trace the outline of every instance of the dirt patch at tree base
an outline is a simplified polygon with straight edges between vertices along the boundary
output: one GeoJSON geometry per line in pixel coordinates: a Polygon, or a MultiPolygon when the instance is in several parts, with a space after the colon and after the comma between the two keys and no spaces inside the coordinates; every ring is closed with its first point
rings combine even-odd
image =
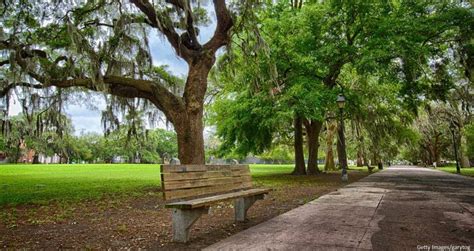
{"type": "MultiPolygon", "coordinates": [[[[56,203],[44,206],[34,205],[25,205],[1,208],[0,231],[0,248],[29,248],[36,249],[65,248],[78,249],[133,248],[186,250],[203,248],[236,233],[265,221],[306,203],[347,184],[340,181],[340,174],[332,173],[316,176],[297,177],[288,175],[279,175],[277,180],[287,182],[277,182],[265,187],[274,189],[265,200],[258,201],[249,209],[247,222],[241,223],[234,223],[234,212],[232,202],[225,202],[213,205],[208,215],[203,216],[192,226],[190,242],[186,244],[172,243],[171,211],[164,208],[165,203],[159,191],[146,191],[142,196],[124,199],[105,198],[98,201],[84,201],[76,204],[68,203],[56,203]]],[[[368,174],[363,172],[351,172],[350,181],[354,182],[368,174]]]]}

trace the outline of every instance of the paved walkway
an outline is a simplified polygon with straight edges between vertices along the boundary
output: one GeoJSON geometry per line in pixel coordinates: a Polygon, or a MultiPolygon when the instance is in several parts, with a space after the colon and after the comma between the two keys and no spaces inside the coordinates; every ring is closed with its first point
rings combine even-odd
{"type": "Polygon", "coordinates": [[[465,177],[425,168],[396,166],[369,176],[363,179],[263,223],[248,229],[206,248],[205,250],[346,250],[415,250],[419,247],[434,250],[432,245],[443,246],[470,246],[470,250],[474,250],[474,178],[465,177]]]}

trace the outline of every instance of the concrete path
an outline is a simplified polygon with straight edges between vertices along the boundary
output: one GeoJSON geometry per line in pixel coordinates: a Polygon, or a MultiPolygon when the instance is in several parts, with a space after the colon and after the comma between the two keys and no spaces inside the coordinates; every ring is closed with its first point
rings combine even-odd
{"type": "Polygon", "coordinates": [[[204,250],[376,250],[435,250],[437,246],[470,246],[470,249],[443,249],[447,250],[474,250],[474,178],[465,177],[425,168],[396,166],[374,174],[286,213],[246,230],[208,247],[204,250]]]}

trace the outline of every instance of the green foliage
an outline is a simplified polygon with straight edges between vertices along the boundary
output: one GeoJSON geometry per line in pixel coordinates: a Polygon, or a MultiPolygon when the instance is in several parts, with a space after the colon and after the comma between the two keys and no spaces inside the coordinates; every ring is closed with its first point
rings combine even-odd
{"type": "Polygon", "coordinates": [[[465,127],[465,131],[464,132],[466,139],[467,145],[466,149],[466,153],[469,159],[474,159],[474,123],[465,127]]]}
{"type": "Polygon", "coordinates": [[[10,117],[4,122],[4,131],[3,139],[5,146],[5,150],[10,162],[16,162],[20,156],[31,149],[35,151],[35,155],[42,154],[51,156],[55,153],[62,157],[68,158],[68,143],[67,138],[72,134],[72,128],[70,120],[65,116],[46,109],[41,112],[25,115],[21,114],[16,116],[10,117]]]}
{"type": "Polygon", "coordinates": [[[23,139],[23,135],[26,134],[26,128],[24,121],[17,117],[12,117],[8,122],[9,124],[5,123],[4,128],[9,126],[10,131],[2,136],[4,147],[5,145],[4,152],[10,162],[16,162],[22,153],[22,149],[20,147],[23,139]]]}
{"type": "Polygon", "coordinates": [[[129,128],[122,126],[119,130],[111,132],[106,137],[95,134],[82,135],[76,139],[80,142],[85,140],[89,143],[88,150],[83,150],[92,152],[92,158],[81,158],[81,160],[87,161],[91,161],[91,160],[108,163],[112,161],[114,157],[121,157],[130,162],[135,162],[136,159],[140,159],[140,162],[147,163],[163,163],[164,160],[177,156],[177,144],[176,133],[162,129],[146,130],[134,135],[129,135],[129,128]]]}
{"type": "Polygon", "coordinates": [[[233,99],[224,99],[216,102],[213,108],[215,115],[211,121],[217,126],[217,134],[221,136],[224,140],[221,146],[221,153],[228,153],[234,151],[239,155],[244,156],[250,152],[257,154],[261,153],[270,147],[273,139],[273,134],[280,125],[279,119],[283,119],[284,114],[281,114],[278,106],[275,106],[271,98],[261,95],[254,95],[252,96],[243,94],[238,96],[233,99]],[[278,117],[279,113],[282,117],[278,117]]]}
{"type": "Polygon", "coordinates": [[[83,161],[87,162],[91,162],[97,159],[101,149],[98,149],[97,145],[100,140],[102,136],[93,133],[84,134],[79,136],[71,136],[67,138],[67,142],[69,146],[69,150],[70,162],[79,163],[83,161]]]}
{"type": "Polygon", "coordinates": [[[403,1],[398,4],[383,1],[370,3],[366,1],[344,2],[339,1],[307,2],[301,9],[293,8],[284,1],[273,4],[268,3],[267,8],[257,13],[262,25],[244,30],[233,40],[237,46],[220,60],[215,80],[221,93],[217,98],[214,111],[217,115],[212,122],[217,125],[217,133],[224,141],[222,150],[229,152],[235,149],[241,154],[260,152],[271,147],[272,139],[287,128],[277,126],[278,122],[289,125],[288,121],[294,114],[313,120],[325,120],[328,112],[335,111],[336,85],[342,86],[348,101],[347,110],[367,131],[369,150],[379,157],[393,158],[398,154],[397,145],[402,141],[407,128],[424,96],[443,98],[454,85],[443,66],[432,72],[438,81],[430,83],[424,73],[429,68],[428,64],[442,49],[447,38],[456,32],[463,22],[471,18],[468,10],[462,6],[440,2],[416,2],[403,1]],[[383,154],[379,149],[387,149],[383,154]],[[263,109],[264,113],[254,112],[263,109]]]}
{"type": "Polygon", "coordinates": [[[393,83],[375,74],[368,75],[360,72],[352,65],[347,65],[343,69],[340,76],[340,81],[345,84],[345,94],[347,101],[346,110],[347,117],[350,118],[352,130],[348,133],[349,144],[356,145],[350,156],[355,159],[359,152],[366,161],[370,159],[374,161],[382,160],[393,160],[400,152],[400,147],[413,144],[414,136],[414,132],[409,128],[414,118],[413,114],[406,110],[402,101],[398,97],[402,85],[399,83],[393,83]]]}
{"type": "MultiPolygon", "coordinates": [[[[162,129],[156,129],[149,132],[147,140],[150,148],[155,150],[158,155],[161,159],[160,160],[162,164],[165,158],[170,159],[174,157],[177,157],[178,153],[177,142],[177,137],[175,132],[170,131],[162,129]]],[[[153,153],[151,149],[150,151],[147,153],[153,153]]],[[[144,158],[151,160],[151,155],[150,158],[144,158]]]]}
{"type": "Polygon", "coordinates": [[[9,158],[10,162],[14,162],[23,154],[30,150],[34,150],[36,155],[53,156],[55,153],[65,160],[71,163],[94,162],[111,162],[114,157],[125,157],[127,161],[132,162],[137,158],[142,162],[149,163],[162,163],[165,158],[171,158],[177,156],[177,144],[176,133],[162,129],[146,130],[141,127],[133,129],[132,127],[126,125],[122,125],[119,130],[111,132],[105,137],[96,133],[89,133],[78,136],[73,135],[69,119],[63,116],[61,117],[67,125],[65,130],[58,134],[57,127],[42,127],[38,130],[36,120],[39,116],[32,116],[35,120],[28,122],[25,116],[20,115],[9,118],[10,128],[6,134],[2,138],[3,150],[9,158]],[[19,147],[24,143],[25,148],[19,147]]]}
{"type": "Polygon", "coordinates": [[[0,135],[0,151],[2,152],[6,152],[7,150],[7,143],[4,136],[0,135]]]}
{"type": "Polygon", "coordinates": [[[270,160],[274,162],[272,163],[278,163],[282,162],[285,163],[294,161],[294,155],[292,147],[287,145],[281,144],[279,144],[259,155],[259,157],[265,160],[270,160]]]}

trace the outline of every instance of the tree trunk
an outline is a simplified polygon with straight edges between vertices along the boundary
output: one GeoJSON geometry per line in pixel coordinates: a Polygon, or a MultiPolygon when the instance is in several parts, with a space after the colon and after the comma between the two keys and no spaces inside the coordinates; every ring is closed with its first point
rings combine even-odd
{"type": "Polygon", "coordinates": [[[364,158],[364,166],[366,166],[368,170],[369,173],[371,173],[374,167],[372,167],[367,159],[368,158],[364,158]]]}
{"type": "Polygon", "coordinates": [[[12,162],[14,163],[18,163],[20,159],[22,153],[21,152],[21,140],[19,140],[17,145],[16,146],[16,150],[13,156],[13,158],[12,162]]]}
{"type": "Polygon", "coordinates": [[[377,160],[377,154],[374,152],[372,156],[371,163],[371,165],[377,165],[378,161],[377,160]]]}
{"type": "MultiPolygon", "coordinates": [[[[336,145],[337,159],[338,157],[337,161],[338,161],[336,166],[337,170],[341,170],[342,166],[341,157],[341,144],[339,139],[339,135],[338,136],[336,140],[336,145]]],[[[338,125],[338,130],[339,132],[339,127],[338,125]]],[[[338,134],[340,133],[338,132],[338,134]]]]}
{"type": "Polygon", "coordinates": [[[165,164],[165,155],[164,154],[160,154],[161,162],[161,164],[165,164]]]}
{"type": "MultiPolygon", "coordinates": [[[[344,130],[344,122],[342,119],[340,123],[338,126],[338,134],[337,147],[339,164],[339,168],[344,168],[342,167],[348,168],[346,148],[344,130]]],[[[342,108],[341,110],[341,117],[342,115],[342,108]]]]}
{"type": "Polygon", "coordinates": [[[305,126],[307,134],[308,152],[308,157],[307,174],[319,174],[320,172],[319,168],[318,167],[318,157],[319,141],[319,137],[322,126],[322,121],[305,120],[305,126]]]}
{"type": "Polygon", "coordinates": [[[39,164],[40,163],[39,160],[39,154],[35,153],[33,157],[32,164],[39,164]]]}
{"type": "Polygon", "coordinates": [[[203,133],[202,110],[200,116],[192,116],[186,121],[187,123],[182,126],[175,128],[177,134],[178,148],[178,157],[182,165],[183,164],[204,164],[205,162],[204,146],[203,133]]]}
{"type": "Polygon", "coordinates": [[[326,139],[326,154],[324,170],[327,171],[331,171],[336,170],[334,159],[333,146],[334,139],[334,135],[336,130],[336,126],[335,122],[327,122],[326,139]]]}
{"type": "MultiPolygon", "coordinates": [[[[462,168],[469,168],[470,166],[470,162],[468,156],[464,153],[466,153],[465,149],[467,144],[466,139],[466,137],[465,137],[461,134],[459,138],[460,145],[459,149],[460,157],[460,164],[462,168]]],[[[461,132],[461,129],[460,130],[461,132]]]]}
{"type": "Polygon", "coordinates": [[[461,159],[460,163],[462,168],[470,168],[470,163],[469,159],[465,154],[461,154],[461,159]]]}
{"type": "Polygon", "coordinates": [[[365,154],[364,152],[363,157],[363,166],[369,166],[370,164],[368,159],[365,154]]]}
{"type": "Polygon", "coordinates": [[[378,169],[381,170],[383,169],[383,165],[382,161],[379,161],[378,164],[378,169]]]}
{"type": "Polygon", "coordinates": [[[356,163],[357,167],[361,167],[364,166],[364,151],[363,147],[364,147],[363,143],[364,139],[362,135],[361,136],[360,122],[359,124],[356,120],[356,137],[358,142],[357,143],[357,159],[356,163]]]}
{"type": "Polygon", "coordinates": [[[186,84],[183,96],[184,106],[184,110],[176,112],[172,115],[172,121],[177,134],[178,144],[178,157],[182,165],[183,164],[205,164],[205,157],[203,133],[203,113],[204,99],[207,88],[207,77],[210,70],[215,61],[215,57],[211,57],[201,54],[202,58],[196,59],[190,67],[186,84]]]}
{"type": "Polygon", "coordinates": [[[301,117],[296,116],[294,120],[294,139],[295,161],[295,167],[293,172],[291,173],[294,175],[304,175],[306,174],[304,157],[303,146],[303,138],[302,125],[302,121],[301,117]]]}
{"type": "Polygon", "coordinates": [[[362,149],[358,149],[357,154],[357,159],[356,163],[357,167],[362,167],[364,165],[363,160],[363,154],[361,150],[362,149]]]}
{"type": "Polygon", "coordinates": [[[439,134],[439,135],[435,137],[435,143],[433,147],[433,158],[430,164],[431,165],[435,162],[439,163],[440,161],[440,151],[439,146],[440,138],[441,134],[439,134]]]}

